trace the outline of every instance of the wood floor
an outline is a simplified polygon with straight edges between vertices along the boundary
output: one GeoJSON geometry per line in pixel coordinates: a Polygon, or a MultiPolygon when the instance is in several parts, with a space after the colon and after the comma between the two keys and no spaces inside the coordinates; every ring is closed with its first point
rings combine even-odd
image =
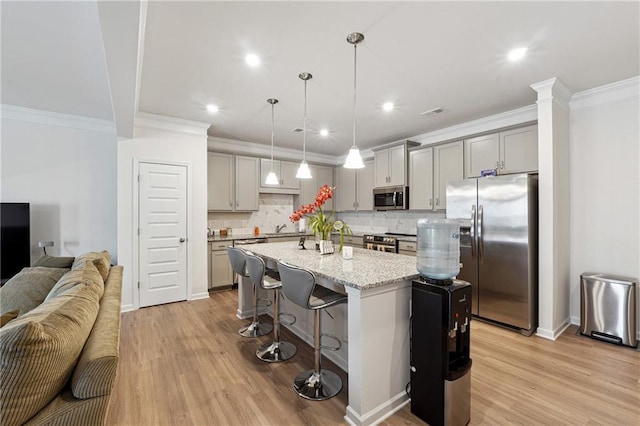
{"type": "MultiPolygon", "coordinates": [[[[254,356],[256,347],[270,338],[246,339],[238,335],[236,331],[248,321],[236,319],[237,293],[231,290],[212,294],[210,299],[151,307],[123,314],[122,321],[119,370],[112,395],[106,425],[343,425],[348,396],[346,374],[327,360],[323,360],[323,367],[332,369],[342,376],[345,386],[338,396],[328,401],[310,402],[298,397],[291,388],[293,376],[313,365],[311,347],[284,330],[282,338],[296,344],[299,353],[286,363],[270,364],[261,362],[254,356]]],[[[576,334],[576,327],[571,327],[555,343],[535,336],[529,337],[473,320],[471,352],[473,360],[471,394],[471,425],[582,425],[587,424],[640,425],[640,351],[595,341],[576,334]]],[[[407,406],[381,424],[388,425],[423,424],[407,406]]]]}

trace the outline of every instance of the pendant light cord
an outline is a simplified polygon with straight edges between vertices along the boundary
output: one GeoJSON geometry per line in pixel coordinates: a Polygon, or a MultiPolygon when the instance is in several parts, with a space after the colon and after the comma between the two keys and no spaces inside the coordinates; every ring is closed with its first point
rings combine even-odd
{"type": "Polygon", "coordinates": [[[272,111],[271,112],[271,125],[272,129],[271,136],[271,171],[273,171],[273,161],[274,141],[274,105],[272,102],[271,107],[272,111]]]}
{"type": "Polygon", "coordinates": [[[307,161],[306,160],[306,129],[307,107],[307,80],[304,80],[304,108],[303,129],[303,162],[307,161]]]}
{"type": "Polygon", "coordinates": [[[354,91],[353,100],[354,98],[353,107],[353,144],[352,148],[356,148],[356,92],[356,82],[357,60],[357,44],[354,44],[354,84],[353,82],[354,91]]]}

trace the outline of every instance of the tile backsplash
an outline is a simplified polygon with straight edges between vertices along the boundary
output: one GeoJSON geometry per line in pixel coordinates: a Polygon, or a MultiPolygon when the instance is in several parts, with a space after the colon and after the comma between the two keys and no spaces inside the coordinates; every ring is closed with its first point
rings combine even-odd
{"type": "Polygon", "coordinates": [[[213,230],[217,231],[222,228],[232,228],[235,234],[253,234],[255,225],[259,227],[261,233],[268,233],[275,232],[275,226],[286,224],[285,232],[297,231],[297,224],[291,223],[289,217],[293,212],[293,195],[279,194],[263,194],[261,193],[259,197],[259,210],[252,212],[208,212],[208,227],[213,230]]]}
{"type": "Polygon", "coordinates": [[[417,234],[417,221],[421,218],[429,218],[433,219],[445,217],[445,212],[421,211],[413,211],[405,210],[403,211],[374,211],[352,212],[343,212],[338,214],[338,217],[348,225],[355,234],[372,233],[383,233],[387,232],[409,234],[417,234]]]}
{"type": "MultiPolygon", "coordinates": [[[[294,232],[298,230],[298,224],[291,223],[289,217],[294,211],[294,196],[283,194],[260,194],[259,201],[259,210],[254,212],[208,212],[208,227],[216,231],[222,228],[232,228],[235,234],[252,234],[255,226],[260,228],[261,233],[270,233],[275,232],[275,226],[286,224],[285,232],[294,232]]],[[[338,213],[337,217],[349,225],[353,232],[358,234],[367,233],[381,233],[390,232],[412,234],[416,234],[417,220],[421,218],[445,218],[445,212],[419,211],[405,211],[390,211],[382,212],[374,211],[346,212],[338,213]]]]}

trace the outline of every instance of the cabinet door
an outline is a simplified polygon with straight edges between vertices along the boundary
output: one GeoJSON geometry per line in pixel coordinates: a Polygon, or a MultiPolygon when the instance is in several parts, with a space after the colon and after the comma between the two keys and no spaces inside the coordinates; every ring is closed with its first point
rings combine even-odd
{"type": "Polygon", "coordinates": [[[374,182],[375,187],[382,187],[389,186],[389,149],[385,149],[374,152],[374,177],[375,175],[374,182]]]}
{"type": "Polygon", "coordinates": [[[236,167],[235,180],[236,184],[235,193],[235,211],[250,211],[259,209],[259,184],[258,180],[260,173],[260,163],[258,158],[250,157],[237,156],[235,161],[236,167]]]}
{"type": "Polygon", "coordinates": [[[393,186],[402,186],[406,185],[406,167],[407,163],[406,158],[406,149],[404,145],[389,148],[389,178],[388,185],[393,186]]]}
{"type": "Polygon", "coordinates": [[[536,171],[538,170],[538,141],[537,126],[530,126],[500,133],[500,174],[536,171]]]}
{"type": "Polygon", "coordinates": [[[375,176],[375,169],[374,160],[363,161],[365,168],[357,170],[357,193],[356,210],[373,210],[373,192],[375,176]]]}
{"type": "Polygon", "coordinates": [[[222,286],[233,285],[233,271],[226,250],[222,250],[220,251],[211,251],[211,262],[212,266],[211,283],[211,288],[214,288],[222,286]]]}
{"type": "Polygon", "coordinates": [[[409,152],[409,208],[412,210],[429,210],[433,209],[433,148],[427,148],[409,152]]]}
{"type": "Polygon", "coordinates": [[[463,179],[463,143],[460,141],[434,147],[434,184],[435,210],[446,210],[446,186],[448,181],[455,180],[459,180],[463,179]]]}
{"type": "Polygon", "coordinates": [[[233,165],[233,156],[228,154],[208,153],[208,186],[207,190],[208,202],[208,210],[214,210],[231,211],[234,207],[234,198],[233,165]]]}
{"type": "Polygon", "coordinates": [[[335,209],[338,211],[350,211],[355,210],[356,196],[356,169],[348,169],[338,166],[336,169],[336,189],[334,194],[335,196],[335,209]]]}
{"type": "Polygon", "coordinates": [[[260,181],[259,186],[262,188],[279,188],[280,186],[279,184],[275,185],[269,185],[265,184],[266,178],[269,172],[272,170],[275,172],[279,180],[281,179],[280,162],[279,160],[273,160],[273,168],[270,159],[261,158],[260,161],[260,181]]]}
{"type": "Polygon", "coordinates": [[[465,172],[466,178],[475,177],[479,177],[482,170],[495,169],[499,168],[500,149],[499,138],[499,134],[491,134],[468,139],[464,141],[465,146],[464,151],[465,172]]]}
{"type": "Polygon", "coordinates": [[[211,253],[212,245],[209,241],[207,245],[209,256],[207,256],[207,261],[208,271],[207,275],[208,283],[208,288],[212,288],[212,281],[213,277],[212,272],[212,258],[211,253]]]}
{"type": "Polygon", "coordinates": [[[280,161],[280,175],[278,176],[280,180],[280,187],[284,189],[292,189],[299,190],[300,184],[300,180],[296,178],[297,171],[299,167],[299,163],[288,162],[286,161],[280,161]]]}
{"type": "MultiPolygon", "coordinates": [[[[317,184],[313,194],[311,203],[315,201],[315,197],[320,187],[326,184],[332,187],[334,182],[333,177],[333,168],[326,166],[317,166],[317,184]]],[[[334,199],[330,199],[326,201],[323,209],[327,211],[332,211],[334,208],[334,199]]]]}

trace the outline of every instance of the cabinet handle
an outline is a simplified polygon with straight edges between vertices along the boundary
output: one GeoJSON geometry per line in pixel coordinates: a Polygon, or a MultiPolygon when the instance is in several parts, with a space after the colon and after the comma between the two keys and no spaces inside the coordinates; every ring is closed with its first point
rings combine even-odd
{"type": "Polygon", "coordinates": [[[432,198],[430,198],[429,201],[429,206],[432,206],[432,198]]]}
{"type": "Polygon", "coordinates": [[[231,201],[229,201],[229,207],[233,207],[233,202],[231,201]]]}
{"type": "Polygon", "coordinates": [[[236,207],[240,206],[239,205],[239,203],[237,200],[236,202],[236,207]]]}
{"type": "Polygon", "coordinates": [[[499,161],[496,161],[495,168],[498,169],[499,169],[499,161]]]}
{"type": "Polygon", "coordinates": [[[436,206],[440,205],[439,204],[439,198],[436,198],[436,206]]]}
{"type": "Polygon", "coordinates": [[[501,163],[501,167],[499,168],[504,169],[504,160],[502,160],[501,163]]]}

